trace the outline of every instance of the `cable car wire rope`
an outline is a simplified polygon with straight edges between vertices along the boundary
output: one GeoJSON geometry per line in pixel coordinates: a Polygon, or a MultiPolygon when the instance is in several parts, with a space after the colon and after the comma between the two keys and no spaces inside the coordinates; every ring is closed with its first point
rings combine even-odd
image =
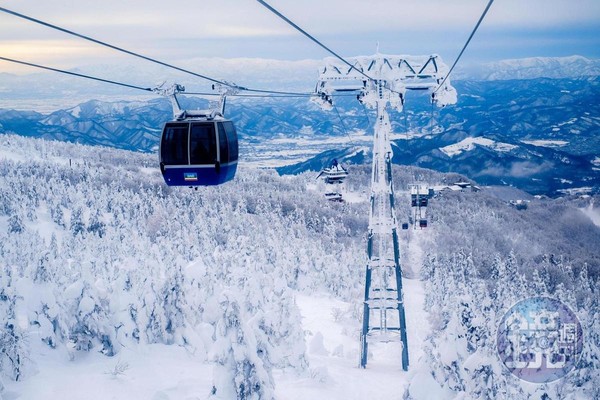
{"type": "MultiPolygon", "coordinates": [[[[328,52],[348,66],[356,71],[371,81],[377,81],[357,68],[341,56],[314,37],[284,15],[263,0],[256,0],[262,5],[281,19],[301,33],[306,37],[328,52]]],[[[353,146],[356,146],[353,141],[346,128],[346,126],[337,108],[334,103],[334,108],[342,124],[342,126],[345,132],[353,146]]],[[[365,113],[367,116],[367,120],[370,126],[370,121],[365,108],[365,113]]],[[[390,89],[393,92],[398,94],[400,93],[390,89]]]]}
{"type": "Polygon", "coordinates": [[[445,77],[441,83],[434,92],[435,94],[442,87],[448,78],[459,61],[478,29],[490,8],[494,0],[489,0],[489,1],[473,30],[467,40],[459,54],[453,64],[448,73],[445,77]]]}
{"type": "Polygon", "coordinates": [[[60,69],[27,62],[0,56],[0,60],[6,61],[10,62],[29,66],[37,68],[56,72],[79,77],[102,82],[111,84],[145,91],[149,92],[153,92],[153,88],[146,88],[139,86],[116,81],[96,77],[89,75],[78,73],[73,72],[60,69]]]}
{"type": "Polygon", "coordinates": [[[293,27],[309,39],[328,52],[351,68],[355,70],[365,77],[374,82],[374,79],[362,71],[357,68],[338,54],[332,50],[306,31],[289,19],[284,15],[280,12],[271,6],[263,0],[257,0],[258,2],[281,19],[293,27]]]}
{"type": "Polygon", "coordinates": [[[367,122],[369,129],[371,124],[367,109],[364,103],[360,103],[362,106],[367,122]]]}
{"type": "MultiPolygon", "coordinates": [[[[303,94],[300,93],[296,94],[230,94],[226,97],[249,98],[298,98],[313,97],[318,96],[313,93],[309,93],[303,94]]],[[[188,95],[211,96],[221,96],[217,93],[195,92],[182,92],[181,95],[188,95]]]]}
{"type": "Polygon", "coordinates": [[[132,51],[108,43],[73,31],[17,12],[8,9],[0,6],[0,11],[30,21],[62,32],[112,49],[150,62],[201,78],[209,81],[235,89],[243,91],[260,93],[283,94],[302,94],[292,92],[268,90],[249,88],[233,84],[185,69],[132,51]]]}
{"type": "Polygon", "coordinates": [[[356,144],[354,142],[347,129],[347,127],[337,107],[334,102],[333,107],[341,123],[343,129],[345,133],[350,141],[352,146],[356,146],[356,144]]]}
{"type": "MultiPolygon", "coordinates": [[[[315,93],[299,93],[297,94],[239,94],[233,94],[227,95],[227,97],[244,98],[298,98],[315,97],[319,97],[319,95],[315,93]]],[[[217,93],[199,92],[183,92],[180,94],[185,95],[212,96],[221,96],[217,93]]],[[[353,97],[356,95],[350,94],[336,94],[335,97],[353,97]]]]}
{"type": "MultiPolygon", "coordinates": [[[[11,58],[0,56],[0,60],[32,67],[64,74],[111,84],[134,89],[150,92],[154,92],[153,88],[135,85],[113,80],[101,78],[95,76],[69,71],[63,69],[51,67],[44,65],[28,62],[11,58]]],[[[238,94],[228,95],[228,97],[243,98],[298,98],[313,97],[318,95],[313,93],[309,94],[238,94]]],[[[217,97],[221,95],[217,93],[201,92],[182,92],[183,95],[188,95],[211,96],[217,97]]],[[[339,96],[351,96],[349,95],[336,95],[339,96]]]]}

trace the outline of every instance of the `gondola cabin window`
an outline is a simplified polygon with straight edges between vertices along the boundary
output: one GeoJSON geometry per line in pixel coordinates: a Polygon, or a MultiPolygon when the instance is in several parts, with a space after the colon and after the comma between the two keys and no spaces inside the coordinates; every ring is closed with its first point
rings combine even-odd
{"type": "Polygon", "coordinates": [[[183,165],[188,164],[188,124],[169,124],[165,129],[161,145],[162,155],[162,159],[165,164],[172,165],[183,165]]]}
{"type": "Polygon", "coordinates": [[[215,123],[203,123],[201,124],[192,124],[190,136],[190,165],[203,165],[210,164],[214,165],[217,161],[217,150],[215,134],[215,123]]]}
{"type": "Polygon", "coordinates": [[[229,161],[229,156],[228,139],[224,125],[225,124],[220,124],[218,125],[219,131],[219,147],[220,163],[228,163],[229,161]]]}
{"type": "Polygon", "coordinates": [[[224,130],[227,138],[228,158],[224,161],[222,157],[222,163],[224,162],[233,162],[238,160],[238,144],[237,133],[234,125],[231,121],[227,121],[220,124],[220,129],[224,130]]]}

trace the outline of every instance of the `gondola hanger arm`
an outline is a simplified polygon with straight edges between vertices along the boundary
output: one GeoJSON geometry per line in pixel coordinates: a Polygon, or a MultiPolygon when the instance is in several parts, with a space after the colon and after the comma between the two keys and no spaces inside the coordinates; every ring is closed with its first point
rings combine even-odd
{"type": "Polygon", "coordinates": [[[164,87],[166,82],[164,82],[153,89],[153,93],[154,92],[162,96],[169,98],[173,109],[174,118],[178,118],[184,111],[181,107],[177,98],[177,94],[185,91],[185,87],[179,84],[175,83],[168,87],[164,87]]]}

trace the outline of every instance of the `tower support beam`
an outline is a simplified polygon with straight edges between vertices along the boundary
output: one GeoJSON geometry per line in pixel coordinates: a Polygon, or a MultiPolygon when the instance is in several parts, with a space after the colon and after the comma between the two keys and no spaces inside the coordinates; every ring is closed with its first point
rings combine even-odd
{"type": "Polygon", "coordinates": [[[327,59],[317,84],[317,99],[324,108],[330,108],[333,103],[333,94],[337,91],[356,91],[358,100],[377,112],[374,130],[370,204],[362,329],[361,336],[360,367],[367,367],[369,343],[397,341],[402,344],[401,362],[403,370],[407,371],[409,366],[408,341],[397,222],[396,218],[392,172],[393,153],[390,140],[392,132],[387,107],[403,110],[406,90],[428,90],[432,102],[440,106],[456,103],[456,91],[444,77],[449,69],[437,55],[427,56],[393,56],[377,54],[373,56],[350,58],[351,68],[334,58],[327,59]],[[366,75],[373,79],[364,80],[366,75]]]}

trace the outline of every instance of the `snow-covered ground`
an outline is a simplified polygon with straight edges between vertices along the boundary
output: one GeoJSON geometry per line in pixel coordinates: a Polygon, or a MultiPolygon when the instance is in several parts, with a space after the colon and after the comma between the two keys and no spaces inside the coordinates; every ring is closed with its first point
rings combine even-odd
{"type": "MultiPolygon", "coordinates": [[[[164,189],[159,173],[148,168],[156,161],[147,155],[104,149],[101,158],[96,148],[6,136],[0,140],[0,245],[0,314],[5,322],[0,331],[1,400],[58,399],[230,400],[223,389],[211,397],[212,385],[228,377],[231,391],[244,376],[272,391],[277,399],[404,399],[408,389],[411,399],[524,398],[529,394],[569,399],[598,398],[598,338],[596,302],[582,310],[570,293],[595,302],[598,296],[587,274],[573,275],[577,281],[560,278],[565,291],[548,292],[544,280],[563,276],[541,269],[536,280],[515,268],[514,258],[545,257],[564,244],[563,254],[597,277],[597,246],[600,230],[572,216],[582,211],[549,200],[533,201],[529,210],[517,211],[486,192],[448,192],[431,200],[428,212],[429,228],[399,232],[410,361],[409,372],[402,371],[399,345],[371,343],[367,369],[358,368],[360,322],[366,253],[365,238],[369,175],[357,168],[344,185],[345,204],[329,203],[322,195],[325,184],[308,174],[280,177],[273,171],[240,167],[236,184],[196,191],[164,189]],[[557,386],[527,386],[501,369],[494,341],[498,318],[521,297],[533,295],[556,296],[576,309],[586,332],[586,349],[590,362],[557,386]],[[497,271],[496,279],[489,279],[490,271],[497,271]],[[114,160],[109,169],[102,160],[114,160]]],[[[397,168],[398,215],[408,216],[407,185],[415,177],[415,170],[397,168]]],[[[598,225],[599,211],[591,205],[582,210],[598,225]]],[[[437,187],[442,181],[438,173],[422,179],[437,187]]],[[[560,257],[557,271],[573,271],[560,257]]],[[[526,268],[536,268],[535,259],[526,268]]]]}
{"type": "Polygon", "coordinates": [[[446,146],[440,149],[443,152],[450,157],[460,154],[465,151],[469,151],[474,149],[476,145],[487,147],[494,150],[501,152],[507,152],[516,148],[517,146],[505,143],[500,142],[496,142],[490,139],[482,137],[470,137],[452,145],[446,146]]]}
{"type": "Polygon", "coordinates": [[[262,140],[258,143],[250,145],[241,144],[241,153],[245,154],[245,163],[254,167],[269,168],[274,168],[302,162],[327,150],[337,149],[350,143],[355,146],[364,146],[368,148],[372,141],[372,136],[369,135],[362,132],[353,132],[348,135],[331,137],[323,136],[316,136],[296,138],[285,138],[279,137],[271,139],[262,140]]]}
{"type": "Polygon", "coordinates": [[[563,147],[569,144],[567,141],[557,140],[523,140],[520,142],[527,144],[529,144],[540,147],[551,147],[549,148],[563,147]]]}
{"type": "Polygon", "coordinates": [[[126,400],[131,399],[165,400],[192,399],[204,399],[208,397],[212,383],[212,365],[205,363],[182,347],[159,344],[123,348],[118,356],[110,358],[97,352],[79,353],[76,359],[70,361],[67,353],[59,354],[46,346],[39,339],[35,342],[40,343],[36,357],[37,371],[22,382],[5,382],[6,390],[1,395],[4,400],[23,400],[56,399],[70,400],[85,399],[91,400],[102,399],[126,400]]]}
{"type": "Polygon", "coordinates": [[[352,318],[352,309],[357,317],[356,311],[362,312],[362,298],[350,302],[344,302],[324,295],[320,296],[297,295],[296,300],[302,315],[302,322],[308,347],[308,352],[312,378],[298,378],[281,374],[277,376],[277,392],[281,399],[368,399],[372,398],[401,399],[410,382],[423,370],[424,355],[423,344],[431,329],[424,303],[425,294],[423,285],[418,277],[424,254],[422,246],[432,234],[431,230],[411,230],[400,237],[402,250],[407,252],[407,265],[402,266],[405,274],[403,281],[409,351],[410,368],[408,372],[404,372],[401,367],[401,345],[397,343],[370,343],[369,348],[369,358],[366,370],[359,368],[359,337],[361,327],[358,318],[352,318]]]}
{"type": "MultiPolygon", "coordinates": [[[[423,308],[424,292],[422,283],[417,279],[404,279],[409,344],[410,370],[404,373],[401,367],[401,346],[395,343],[370,345],[371,355],[366,369],[358,368],[360,323],[347,312],[362,305],[362,301],[346,302],[322,294],[313,296],[297,293],[296,300],[302,315],[302,325],[307,343],[310,368],[309,373],[302,376],[281,370],[274,370],[277,399],[327,399],[336,400],[375,398],[400,399],[409,382],[420,369],[423,353],[422,344],[429,331],[428,315],[423,308]]],[[[80,353],[71,362],[68,354],[51,350],[36,338],[30,337],[37,345],[37,370],[23,382],[6,382],[6,391],[2,393],[3,400],[23,400],[52,399],[73,400],[85,398],[89,400],[102,399],[124,400],[131,399],[169,400],[208,398],[212,387],[213,365],[179,346],[157,344],[124,348],[117,356],[110,358],[96,352],[80,353]]],[[[417,249],[415,257],[423,252],[417,249]]]]}

